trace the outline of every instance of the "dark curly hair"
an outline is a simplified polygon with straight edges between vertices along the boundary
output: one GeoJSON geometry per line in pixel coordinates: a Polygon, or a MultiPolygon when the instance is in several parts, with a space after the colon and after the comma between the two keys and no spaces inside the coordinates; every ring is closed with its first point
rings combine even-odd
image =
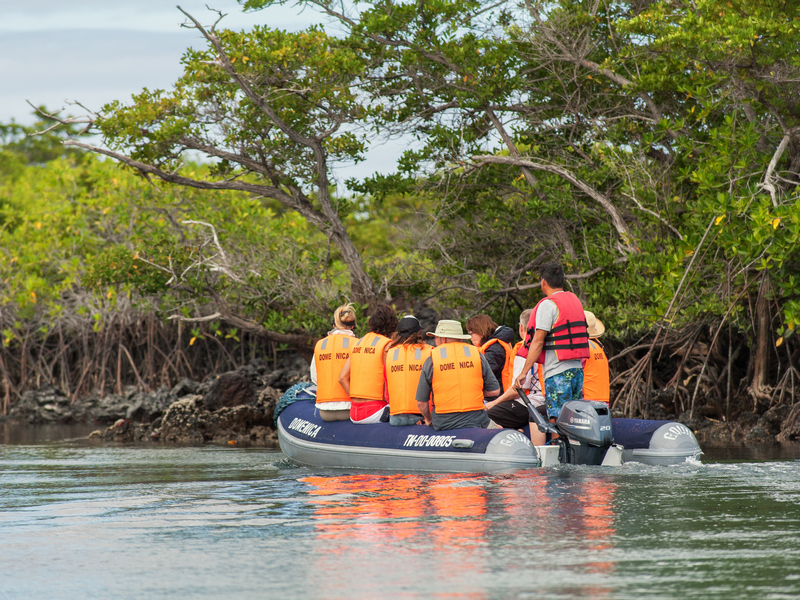
{"type": "Polygon", "coordinates": [[[369,318],[368,324],[369,330],[385,337],[392,337],[397,329],[398,320],[394,310],[389,305],[383,304],[378,304],[369,318]]]}

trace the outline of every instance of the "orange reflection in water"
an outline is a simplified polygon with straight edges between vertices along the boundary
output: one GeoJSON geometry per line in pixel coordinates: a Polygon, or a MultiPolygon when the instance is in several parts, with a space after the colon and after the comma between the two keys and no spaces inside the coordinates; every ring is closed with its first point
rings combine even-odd
{"type": "Polygon", "coordinates": [[[314,518],[320,521],[315,526],[321,538],[334,538],[342,536],[353,539],[372,539],[376,542],[384,543],[407,538],[419,530],[419,519],[426,515],[424,499],[419,493],[422,483],[422,475],[359,475],[335,477],[309,477],[300,480],[312,486],[308,493],[320,497],[314,501],[316,505],[314,518]],[[394,521],[387,527],[386,519],[394,521]],[[352,497],[343,499],[343,494],[352,497]]]}
{"type": "MultiPolygon", "coordinates": [[[[544,469],[533,469],[526,471],[518,471],[505,477],[499,493],[507,520],[507,529],[528,532],[533,546],[547,553],[560,542],[577,545],[585,548],[590,558],[601,558],[584,563],[579,567],[586,573],[612,574],[615,567],[614,561],[606,558],[613,548],[614,524],[614,503],[617,490],[616,484],[601,476],[575,476],[559,477],[544,469]]],[[[581,597],[605,598],[610,596],[614,590],[612,586],[582,584],[572,592],[581,597]]],[[[558,565],[558,558],[555,554],[551,560],[558,565]]]]}
{"type": "MultiPolygon", "coordinates": [[[[581,497],[584,514],[583,520],[589,549],[595,554],[608,555],[613,548],[612,536],[615,534],[614,523],[613,502],[616,489],[616,485],[612,482],[598,478],[588,480],[584,486],[584,493],[581,497]]],[[[615,568],[615,562],[611,560],[598,560],[585,564],[588,573],[597,573],[612,574],[615,568]]],[[[589,595],[599,599],[610,597],[615,588],[608,586],[586,586],[582,589],[589,595]]]]}
{"type": "MultiPolygon", "coordinates": [[[[555,543],[566,539],[585,548],[589,558],[601,558],[581,564],[583,572],[609,574],[615,569],[614,561],[604,559],[613,548],[615,484],[604,477],[583,476],[559,477],[542,468],[489,477],[472,474],[447,475],[371,474],[303,478],[314,505],[315,529],[320,540],[326,540],[324,566],[333,572],[345,565],[392,561],[384,567],[384,576],[402,579],[403,573],[427,572],[440,581],[458,582],[472,579],[492,568],[492,547],[503,546],[503,535],[530,535],[532,542],[547,551],[555,543]],[[498,519],[498,510],[506,517],[498,519]]],[[[580,584],[576,591],[581,595],[602,599],[610,596],[615,588],[609,586],[580,584]]],[[[461,598],[484,598],[487,594],[472,591],[454,593],[461,598]]]]}
{"type": "MultiPolygon", "coordinates": [[[[327,551],[338,554],[343,562],[352,564],[354,556],[367,552],[372,560],[390,557],[394,564],[385,566],[387,572],[400,566],[411,575],[422,572],[434,573],[437,580],[458,581],[481,574],[486,559],[476,549],[486,546],[487,514],[486,492],[473,475],[420,475],[392,474],[388,475],[355,475],[335,477],[310,477],[300,480],[312,486],[309,492],[314,497],[316,528],[319,538],[335,543],[328,546],[327,551]]],[[[457,597],[480,600],[486,596],[479,592],[458,592],[457,597]]]]}

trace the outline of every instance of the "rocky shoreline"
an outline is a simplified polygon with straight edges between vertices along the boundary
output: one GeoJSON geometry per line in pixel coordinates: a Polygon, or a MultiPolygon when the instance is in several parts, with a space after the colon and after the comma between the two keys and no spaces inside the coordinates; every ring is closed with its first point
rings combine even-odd
{"type": "Polygon", "coordinates": [[[93,395],[74,402],[59,389],[49,386],[27,392],[0,421],[10,424],[49,425],[89,424],[99,427],[88,436],[93,440],[120,442],[161,442],[169,444],[233,444],[272,447],[277,446],[277,434],[273,421],[275,407],[283,392],[296,383],[308,380],[308,364],[298,356],[285,366],[274,368],[261,361],[255,360],[240,368],[200,382],[184,379],[171,388],[164,386],[154,391],[142,391],[135,387],[127,387],[122,394],[111,394],[101,397],[93,395]]]}
{"type": "MultiPolygon", "coordinates": [[[[171,388],[165,386],[153,391],[142,391],[135,387],[126,388],[123,393],[87,397],[74,402],[59,389],[49,386],[27,392],[0,421],[8,424],[43,425],[87,424],[98,427],[89,437],[100,442],[139,442],[175,444],[225,444],[270,447],[278,446],[273,411],[285,390],[297,383],[308,380],[308,364],[298,354],[277,368],[256,359],[237,369],[200,382],[184,379],[171,388]]],[[[654,401],[652,418],[677,420],[691,427],[701,445],[754,445],[800,442],[800,410],[790,405],[777,405],[762,413],[742,413],[730,422],[699,415],[690,419],[688,413],[677,415],[665,414],[654,401]]]]}

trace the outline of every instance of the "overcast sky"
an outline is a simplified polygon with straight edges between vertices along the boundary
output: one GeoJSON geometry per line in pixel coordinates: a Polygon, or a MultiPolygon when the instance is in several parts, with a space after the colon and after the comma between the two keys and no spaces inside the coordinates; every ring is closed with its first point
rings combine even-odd
{"type": "MultiPolygon", "coordinates": [[[[318,18],[317,14],[290,5],[280,6],[253,13],[243,13],[236,0],[0,0],[0,122],[6,123],[12,119],[29,125],[34,119],[27,99],[35,105],[43,104],[50,109],[66,108],[65,113],[83,114],[82,108],[66,104],[77,100],[90,109],[97,110],[105,103],[117,99],[125,101],[145,87],[151,89],[169,89],[182,73],[180,58],[187,47],[205,45],[197,32],[179,27],[185,19],[175,6],[180,6],[204,24],[211,24],[217,15],[208,11],[206,5],[228,14],[221,24],[230,29],[248,29],[257,23],[290,30],[302,30],[318,18]]],[[[390,171],[400,150],[389,145],[376,147],[366,166],[359,166],[357,172],[361,176],[373,170],[390,171]]],[[[355,176],[357,170],[345,169],[339,177],[355,176]]]]}

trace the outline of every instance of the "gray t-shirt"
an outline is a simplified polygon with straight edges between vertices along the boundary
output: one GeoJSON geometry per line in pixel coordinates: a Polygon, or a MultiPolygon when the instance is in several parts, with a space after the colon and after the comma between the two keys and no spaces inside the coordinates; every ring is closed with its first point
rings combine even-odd
{"type": "MultiPolygon", "coordinates": [[[[470,411],[455,413],[437,414],[435,410],[435,399],[432,393],[433,363],[430,357],[424,361],[415,397],[418,402],[427,402],[429,398],[432,398],[434,409],[432,415],[432,422],[434,429],[438,431],[469,427],[479,427],[484,428],[488,427],[490,420],[485,410],[470,411]]],[[[483,382],[484,382],[483,391],[487,393],[501,388],[485,357],[480,354],[483,382]]]]}
{"type": "MultiPolygon", "coordinates": [[[[535,328],[550,332],[558,318],[558,310],[556,305],[552,300],[546,299],[539,304],[536,313],[536,321],[535,328]]],[[[582,367],[580,360],[573,360],[559,361],[554,350],[545,350],[544,377],[545,380],[569,369],[582,367]]]]}

